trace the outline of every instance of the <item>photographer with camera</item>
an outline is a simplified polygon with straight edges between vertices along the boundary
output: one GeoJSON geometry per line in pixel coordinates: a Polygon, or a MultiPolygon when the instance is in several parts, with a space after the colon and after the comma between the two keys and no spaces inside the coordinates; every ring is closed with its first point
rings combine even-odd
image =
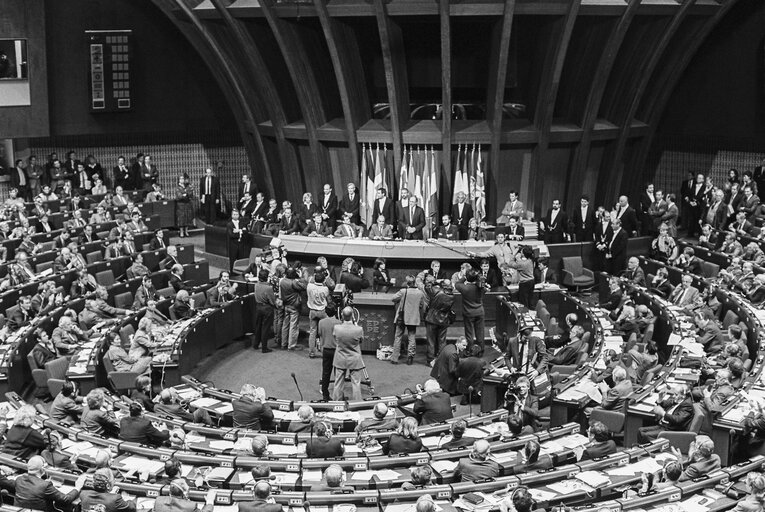
{"type": "Polygon", "coordinates": [[[466,271],[465,275],[458,279],[454,285],[457,290],[462,296],[462,311],[465,335],[468,343],[468,349],[475,343],[479,346],[482,354],[484,347],[485,336],[484,333],[484,320],[485,314],[483,302],[484,294],[488,289],[486,283],[477,271],[472,268],[466,271]]]}
{"type": "Polygon", "coordinates": [[[307,304],[309,311],[309,320],[310,324],[309,337],[309,358],[315,358],[316,352],[321,350],[321,346],[317,342],[318,325],[320,321],[327,316],[325,311],[331,291],[325,283],[326,273],[320,265],[314,268],[314,273],[307,286],[307,304]]]}
{"type": "Polygon", "coordinates": [[[438,282],[432,280],[432,276],[428,276],[424,286],[426,295],[427,311],[425,319],[428,345],[427,352],[427,364],[431,365],[433,360],[440,351],[440,347],[445,345],[448,326],[454,321],[452,308],[454,303],[453,289],[450,281],[446,280],[438,282]]]}
{"type": "Polygon", "coordinates": [[[531,433],[537,431],[539,427],[539,406],[537,397],[530,393],[530,380],[524,375],[519,375],[513,382],[512,375],[505,396],[505,403],[504,407],[508,410],[510,415],[520,418],[524,428],[523,433],[531,433]]]}
{"type": "Polygon", "coordinates": [[[518,335],[509,339],[505,358],[505,362],[508,369],[514,370],[533,379],[539,374],[547,372],[548,360],[549,357],[545,343],[541,338],[530,335],[533,331],[533,326],[529,325],[525,325],[519,331],[518,335]]]}
{"type": "Polygon", "coordinates": [[[347,289],[352,293],[358,293],[372,285],[364,276],[364,271],[362,266],[359,262],[354,261],[347,272],[342,272],[340,276],[340,283],[345,284],[347,289]]]}

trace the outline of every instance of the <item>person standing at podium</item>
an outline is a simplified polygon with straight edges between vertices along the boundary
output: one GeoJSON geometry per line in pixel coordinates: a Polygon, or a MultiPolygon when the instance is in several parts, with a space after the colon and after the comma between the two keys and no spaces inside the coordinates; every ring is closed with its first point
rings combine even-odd
{"type": "Polygon", "coordinates": [[[467,240],[468,229],[471,218],[473,218],[473,210],[471,205],[466,202],[466,196],[464,192],[458,192],[457,197],[457,202],[452,205],[451,214],[451,218],[458,228],[460,240],[467,240]]]}
{"type": "Polygon", "coordinates": [[[408,206],[404,208],[401,216],[399,216],[399,236],[405,240],[423,240],[423,229],[425,225],[425,217],[424,210],[417,205],[417,198],[413,196],[408,198],[408,206]]]}

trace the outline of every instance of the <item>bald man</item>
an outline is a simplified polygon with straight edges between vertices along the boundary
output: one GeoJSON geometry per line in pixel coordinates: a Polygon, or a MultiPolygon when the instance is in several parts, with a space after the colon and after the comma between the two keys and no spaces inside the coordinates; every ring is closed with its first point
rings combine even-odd
{"type": "Polygon", "coordinates": [[[488,441],[482,439],[475,441],[469,457],[461,458],[455,471],[455,479],[462,481],[473,481],[482,480],[499,477],[500,469],[498,463],[488,458],[490,454],[490,445],[488,441]]]}
{"type": "Polygon", "coordinates": [[[246,502],[238,502],[238,508],[239,512],[281,512],[283,506],[276,504],[271,496],[271,486],[266,480],[261,480],[256,483],[253,489],[253,500],[246,502]]]}
{"type": "Polygon", "coordinates": [[[378,402],[373,409],[373,417],[362,420],[356,427],[356,432],[359,433],[367,431],[371,431],[386,430],[395,428],[397,424],[396,415],[394,414],[389,414],[389,407],[383,402],[378,402]]]}
{"type": "Polygon", "coordinates": [[[629,204],[627,196],[620,196],[616,211],[616,219],[620,219],[622,227],[625,231],[628,237],[633,237],[637,236],[638,223],[636,211],[629,204]]]}

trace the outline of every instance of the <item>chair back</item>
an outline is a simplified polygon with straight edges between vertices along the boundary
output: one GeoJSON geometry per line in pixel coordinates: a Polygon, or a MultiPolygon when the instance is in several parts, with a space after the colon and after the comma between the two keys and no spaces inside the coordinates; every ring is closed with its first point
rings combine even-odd
{"type": "Polygon", "coordinates": [[[131,309],[133,301],[133,296],[131,292],[128,291],[115,295],[114,300],[114,304],[116,308],[131,309]]]}
{"type": "Polygon", "coordinates": [[[538,300],[536,304],[535,309],[538,317],[539,315],[541,310],[547,310],[547,308],[546,304],[542,299],[538,300]]]}
{"type": "Polygon", "coordinates": [[[701,431],[702,428],[705,424],[707,416],[705,411],[700,404],[694,403],[693,405],[694,411],[694,415],[691,421],[689,428],[690,431],[697,434],[701,431]]]}
{"type": "Polygon", "coordinates": [[[608,410],[597,407],[592,410],[590,418],[590,422],[598,421],[602,422],[608,429],[611,433],[616,434],[623,432],[626,417],[624,412],[615,410],[608,410]]]}
{"type": "Polygon", "coordinates": [[[206,304],[206,295],[205,293],[200,291],[200,292],[195,293],[190,297],[193,299],[194,303],[194,307],[195,309],[199,309],[205,306],[206,304]]]}
{"type": "Polygon", "coordinates": [[[111,269],[97,272],[95,276],[98,283],[103,286],[108,288],[112,286],[115,282],[114,274],[111,269]]]}
{"type": "Polygon", "coordinates": [[[88,253],[87,253],[85,257],[87,264],[90,265],[98,262],[102,259],[103,255],[100,251],[93,251],[88,253]]]}
{"type": "Polygon", "coordinates": [[[40,368],[37,365],[36,361],[33,356],[33,353],[30,351],[27,355],[27,360],[31,370],[36,370],[40,368]]]}
{"type": "Polygon", "coordinates": [[[173,288],[171,287],[166,287],[157,290],[157,294],[162,298],[170,298],[174,296],[175,292],[173,288]]]}
{"type": "Polygon", "coordinates": [[[130,346],[131,342],[130,337],[135,334],[135,330],[133,326],[128,324],[119,329],[119,334],[121,341],[123,347],[126,348],[130,346]]]}
{"type": "Polygon", "coordinates": [[[719,273],[720,267],[719,265],[711,262],[705,261],[701,261],[701,268],[704,278],[716,278],[719,273]]]}
{"type": "Polygon", "coordinates": [[[558,323],[556,318],[552,317],[551,317],[548,324],[547,325],[546,333],[549,337],[550,336],[557,334],[558,330],[558,323]]]}
{"type": "Polygon", "coordinates": [[[545,308],[540,308],[542,309],[537,308],[537,315],[540,320],[546,329],[549,324],[551,319],[551,315],[547,309],[545,308]]]}
{"type": "Polygon", "coordinates": [[[646,328],[645,332],[643,336],[643,343],[647,345],[650,341],[652,341],[655,329],[655,325],[654,323],[650,323],[646,328]]]}
{"type": "Polygon", "coordinates": [[[573,256],[571,257],[562,257],[562,266],[563,270],[570,272],[574,275],[574,277],[583,275],[583,265],[582,258],[577,256],[573,256]]]}
{"type": "Polygon", "coordinates": [[[42,262],[35,265],[35,269],[38,274],[46,271],[53,268],[54,266],[54,262],[52,261],[45,261],[47,262],[42,262]]]}
{"type": "Polygon", "coordinates": [[[112,362],[106,353],[103,357],[103,362],[104,368],[106,371],[107,375],[110,373],[115,371],[115,369],[112,362]]]}
{"type": "Polygon", "coordinates": [[[45,364],[45,368],[49,379],[65,379],[69,366],[69,360],[65,357],[60,357],[51,361],[50,361],[45,364]]]}

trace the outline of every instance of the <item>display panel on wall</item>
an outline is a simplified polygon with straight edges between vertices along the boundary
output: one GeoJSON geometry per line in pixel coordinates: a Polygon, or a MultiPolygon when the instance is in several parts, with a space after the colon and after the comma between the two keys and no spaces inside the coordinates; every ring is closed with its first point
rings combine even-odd
{"type": "Polygon", "coordinates": [[[0,39],[0,106],[29,106],[31,102],[31,95],[28,71],[27,52],[27,41],[23,39],[0,39]]]}
{"type": "Polygon", "coordinates": [[[132,53],[131,43],[132,35],[132,30],[94,30],[85,32],[88,45],[89,70],[90,112],[95,113],[129,111],[132,107],[131,79],[132,53]]]}

